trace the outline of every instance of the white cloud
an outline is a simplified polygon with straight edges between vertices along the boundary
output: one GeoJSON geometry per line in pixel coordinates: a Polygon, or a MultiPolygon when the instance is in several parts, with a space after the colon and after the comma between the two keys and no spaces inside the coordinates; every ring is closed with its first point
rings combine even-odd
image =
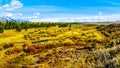
{"type": "Polygon", "coordinates": [[[33,16],[26,17],[30,20],[31,18],[33,20],[34,19],[38,19],[40,15],[40,13],[38,12],[33,13],[33,16]]]}
{"type": "Polygon", "coordinates": [[[24,15],[22,13],[19,13],[15,15],[22,16],[24,15]]]}
{"type": "Polygon", "coordinates": [[[11,17],[14,15],[11,13],[5,12],[1,14],[3,15],[1,16],[11,17]]]}
{"type": "Polygon", "coordinates": [[[1,10],[3,8],[1,7],[0,7],[1,10]]]}
{"type": "Polygon", "coordinates": [[[12,13],[8,12],[4,12],[0,14],[0,17],[9,17],[15,19],[19,19],[23,17],[23,14],[21,13],[12,13]]]}
{"type": "Polygon", "coordinates": [[[101,12],[99,12],[98,15],[103,15],[103,13],[101,12]]]}
{"type": "Polygon", "coordinates": [[[104,15],[100,16],[72,16],[74,15],[70,16],[69,14],[69,17],[57,16],[46,17],[38,18],[33,18],[29,19],[29,21],[40,22],[103,22],[116,21],[120,20],[120,14],[116,14],[118,15],[106,15],[102,16],[104,15]]]}
{"type": "Polygon", "coordinates": [[[37,12],[33,14],[36,16],[39,16],[40,14],[41,13],[37,12]]]}
{"type": "Polygon", "coordinates": [[[18,0],[13,0],[9,3],[11,4],[7,4],[3,5],[3,7],[2,8],[6,10],[12,11],[19,8],[23,7],[23,4],[18,0]]]}
{"type": "Polygon", "coordinates": [[[8,4],[6,4],[2,6],[4,7],[2,8],[7,8],[11,5],[8,4]]]}
{"type": "Polygon", "coordinates": [[[37,16],[30,16],[32,17],[28,17],[28,19],[37,19],[39,17],[37,16]]]}

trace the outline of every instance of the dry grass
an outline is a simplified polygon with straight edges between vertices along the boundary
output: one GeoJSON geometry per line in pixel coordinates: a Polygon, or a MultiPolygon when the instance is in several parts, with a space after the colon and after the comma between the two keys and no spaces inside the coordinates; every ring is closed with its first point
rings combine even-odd
{"type": "MultiPolygon", "coordinates": [[[[115,68],[119,68],[120,66],[120,58],[119,60],[120,54],[120,45],[119,41],[120,36],[118,36],[117,32],[114,32],[112,33],[113,37],[109,37],[104,35],[102,32],[103,31],[98,31],[95,27],[97,26],[87,26],[85,29],[85,25],[74,25],[70,28],[71,27],[67,27],[59,28],[58,26],[47,28],[41,28],[29,29],[28,31],[22,30],[22,32],[17,32],[14,30],[5,30],[5,32],[1,34],[0,35],[0,59],[0,67],[5,68],[22,68],[20,67],[27,68],[110,68],[114,67],[115,68]],[[37,44],[33,44],[30,42],[36,42],[41,40],[49,40],[46,42],[41,42],[37,44]],[[20,44],[13,42],[26,42],[20,44]],[[114,36],[114,35],[116,35],[115,39],[114,36]]],[[[108,32],[106,31],[104,30],[104,32],[108,32]]]]}

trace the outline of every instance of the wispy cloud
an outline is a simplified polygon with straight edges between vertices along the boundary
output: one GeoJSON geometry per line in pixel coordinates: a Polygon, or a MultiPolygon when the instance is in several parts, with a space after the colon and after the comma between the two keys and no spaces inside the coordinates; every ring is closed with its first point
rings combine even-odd
{"type": "Polygon", "coordinates": [[[23,16],[23,14],[21,13],[13,13],[7,12],[3,12],[2,11],[1,16],[12,17],[16,18],[15,17],[23,16]]]}
{"type": "Polygon", "coordinates": [[[41,14],[39,12],[35,12],[34,15],[39,16],[41,14]]]}
{"type": "Polygon", "coordinates": [[[105,0],[105,2],[115,6],[120,6],[120,3],[115,2],[111,1],[105,0]]]}
{"type": "Polygon", "coordinates": [[[106,15],[98,16],[100,15],[96,16],[84,16],[78,15],[70,14],[66,16],[65,16],[61,14],[54,16],[43,16],[41,17],[43,18],[39,18],[42,16],[36,18],[31,19],[33,18],[29,19],[29,21],[40,22],[104,22],[115,21],[119,21],[120,19],[120,14],[112,15],[106,15]],[[60,15],[62,16],[59,16],[60,15]]]}

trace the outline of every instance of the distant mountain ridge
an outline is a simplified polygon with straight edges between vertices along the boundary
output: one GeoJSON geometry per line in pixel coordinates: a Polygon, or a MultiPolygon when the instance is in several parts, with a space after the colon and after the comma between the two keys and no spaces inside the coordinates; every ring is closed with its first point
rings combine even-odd
{"type": "Polygon", "coordinates": [[[12,21],[12,19],[7,17],[0,17],[0,22],[7,21],[12,21]]]}
{"type": "Polygon", "coordinates": [[[29,22],[27,20],[17,19],[13,19],[9,17],[0,17],[0,22],[12,21],[21,22],[29,22]]]}

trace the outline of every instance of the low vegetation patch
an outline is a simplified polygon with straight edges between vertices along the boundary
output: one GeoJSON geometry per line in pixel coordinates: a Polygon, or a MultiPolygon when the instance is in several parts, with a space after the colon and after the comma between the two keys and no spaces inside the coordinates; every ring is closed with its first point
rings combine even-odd
{"type": "Polygon", "coordinates": [[[80,24],[60,23],[32,23],[28,22],[24,23],[19,23],[11,22],[11,27],[8,27],[8,23],[1,23],[0,25],[5,25],[7,26],[3,27],[5,30],[0,32],[0,67],[5,68],[119,68],[120,66],[120,58],[119,60],[120,54],[120,33],[119,29],[120,29],[119,24],[100,25],[88,24],[80,24]],[[16,27],[19,27],[17,30],[16,27]],[[10,30],[6,30],[7,29],[12,29],[10,30]],[[4,36],[6,37],[1,37],[4,36]]]}

